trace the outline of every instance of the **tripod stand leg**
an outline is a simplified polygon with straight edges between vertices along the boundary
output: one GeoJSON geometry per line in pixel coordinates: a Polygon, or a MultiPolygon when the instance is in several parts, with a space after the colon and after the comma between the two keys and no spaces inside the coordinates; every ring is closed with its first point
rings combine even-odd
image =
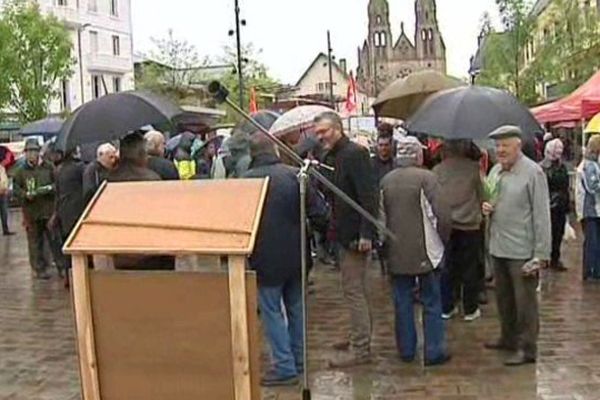
{"type": "Polygon", "coordinates": [[[301,222],[300,226],[301,232],[301,250],[302,296],[303,331],[303,367],[304,365],[302,388],[303,386],[302,397],[303,400],[310,400],[311,396],[308,379],[308,321],[307,298],[308,274],[307,261],[307,219],[306,200],[307,182],[308,176],[303,167],[300,172],[299,176],[300,196],[300,214],[301,222]]]}

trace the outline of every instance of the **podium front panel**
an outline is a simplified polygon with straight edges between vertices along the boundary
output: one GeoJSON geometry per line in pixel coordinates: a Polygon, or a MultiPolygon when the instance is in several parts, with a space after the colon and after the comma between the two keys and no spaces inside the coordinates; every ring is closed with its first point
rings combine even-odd
{"type": "MultiPolygon", "coordinates": [[[[124,272],[120,271],[100,272],[90,271],[90,291],[100,393],[101,400],[162,400],[235,399],[234,391],[229,291],[227,273],[124,272]]],[[[256,279],[253,273],[247,273],[247,308],[249,332],[252,399],[259,400],[259,339],[257,329],[256,279]]]]}

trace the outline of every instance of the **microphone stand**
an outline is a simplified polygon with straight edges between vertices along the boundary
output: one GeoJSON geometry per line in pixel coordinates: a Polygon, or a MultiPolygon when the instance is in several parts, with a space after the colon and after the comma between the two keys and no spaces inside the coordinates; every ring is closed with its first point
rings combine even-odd
{"type": "Polygon", "coordinates": [[[217,81],[213,81],[209,86],[209,92],[218,103],[225,103],[278,146],[279,150],[292,159],[301,168],[298,175],[300,190],[301,236],[302,301],[303,321],[303,360],[304,366],[302,388],[302,400],[311,400],[311,394],[308,376],[308,345],[307,336],[308,332],[307,297],[307,214],[306,205],[307,185],[310,175],[350,206],[364,218],[389,237],[395,240],[395,235],[383,224],[344,192],[331,182],[315,168],[322,166],[318,162],[311,160],[304,160],[294,151],[260,124],[239,106],[229,98],[229,90],[217,81]]]}

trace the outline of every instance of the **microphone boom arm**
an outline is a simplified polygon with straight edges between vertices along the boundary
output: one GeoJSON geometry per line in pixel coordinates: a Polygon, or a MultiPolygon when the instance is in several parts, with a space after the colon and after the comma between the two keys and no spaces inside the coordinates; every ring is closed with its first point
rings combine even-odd
{"type": "MultiPolygon", "coordinates": [[[[282,141],[271,133],[251,116],[229,98],[229,90],[217,81],[213,81],[209,86],[209,92],[215,99],[218,103],[225,103],[241,116],[249,122],[262,133],[279,147],[279,149],[296,162],[301,169],[305,164],[304,160],[282,141]]],[[[311,165],[307,169],[308,173],[330,190],[343,201],[345,202],[380,231],[384,233],[389,237],[395,240],[395,235],[380,221],[371,214],[323,175],[311,165]]]]}

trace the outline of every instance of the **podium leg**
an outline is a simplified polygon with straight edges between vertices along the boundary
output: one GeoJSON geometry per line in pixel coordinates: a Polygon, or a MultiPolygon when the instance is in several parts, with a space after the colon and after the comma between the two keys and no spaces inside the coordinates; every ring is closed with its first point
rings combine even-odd
{"type": "Polygon", "coordinates": [[[80,366],[83,400],[101,400],[100,395],[94,335],[89,286],[89,273],[86,255],[73,255],[72,280],[72,285],[73,301],[77,334],[78,350],[80,366]]]}
{"type": "Polygon", "coordinates": [[[245,275],[246,259],[244,256],[231,256],[229,259],[229,287],[232,341],[233,371],[235,398],[237,400],[251,400],[250,363],[249,350],[248,318],[247,313],[246,290],[246,279],[245,275]]]}

